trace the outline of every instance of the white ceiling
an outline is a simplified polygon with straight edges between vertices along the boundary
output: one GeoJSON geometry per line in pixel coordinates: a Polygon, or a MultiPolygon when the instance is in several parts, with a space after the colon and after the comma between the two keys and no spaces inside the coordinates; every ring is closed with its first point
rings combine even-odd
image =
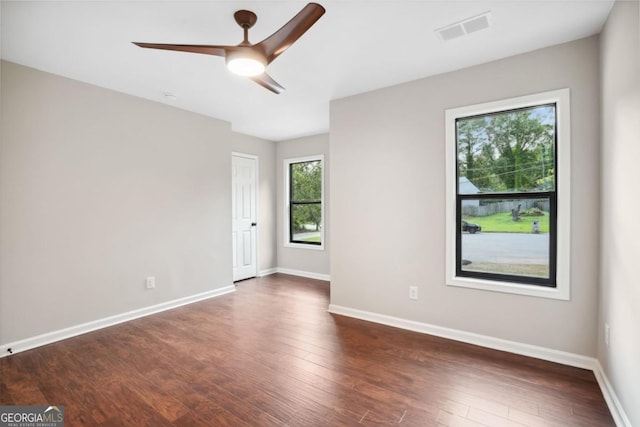
{"type": "Polygon", "coordinates": [[[457,1],[383,0],[320,0],[327,13],[291,47],[269,66],[268,73],[288,90],[277,96],[249,80],[228,73],[223,58],[189,53],[144,49],[134,46],[131,41],[186,44],[238,44],[242,39],[242,31],[232,17],[237,9],[250,9],[258,15],[258,21],[248,35],[254,44],[273,33],[298,12],[307,2],[286,0],[234,1],[1,1],[1,55],[2,59],[231,122],[235,131],[273,140],[281,140],[326,132],[329,128],[329,101],[336,99],[478,64],[599,33],[613,4],[612,0],[547,0],[457,1]],[[492,28],[444,43],[434,30],[491,10],[492,28]],[[162,92],[174,93],[178,99],[168,100],[162,92]]]}

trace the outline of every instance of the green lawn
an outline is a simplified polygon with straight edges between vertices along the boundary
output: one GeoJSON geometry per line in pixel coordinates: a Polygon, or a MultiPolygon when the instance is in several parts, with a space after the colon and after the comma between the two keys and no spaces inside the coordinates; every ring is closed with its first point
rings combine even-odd
{"type": "Polygon", "coordinates": [[[312,237],[308,237],[303,239],[303,241],[308,242],[321,242],[321,236],[314,236],[312,237]]]}
{"type": "Polygon", "coordinates": [[[532,227],[532,221],[536,220],[540,221],[540,233],[549,233],[549,215],[546,211],[543,216],[521,216],[520,221],[514,222],[510,212],[504,212],[482,217],[465,217],[463,219],[471,223],[479,224],[482,228],[482,232],[524,233],[531,233],[532,227]]]}

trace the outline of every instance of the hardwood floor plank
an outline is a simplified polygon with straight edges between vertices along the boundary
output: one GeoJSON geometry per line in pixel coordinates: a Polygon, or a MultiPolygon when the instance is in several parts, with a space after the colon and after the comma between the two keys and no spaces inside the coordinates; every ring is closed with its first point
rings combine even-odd
{"type": "Polygon", "coordinates": [[[515,409],[510,409],[509,414],[509,419],[531,427],[562,427],[567,424],[556,421],[551,420],[535,415],[515,409]]]}
{"type": "Polygon", "coordinates": [[[457,415],[449,413],[445,411],[441,411],[438,416],[437,421],[437,425],[441,426],[456,427],[486,427],[486,425],[477,422],[469,419],[465,417],[461,417],[457,415]]]}
{"type": "Polygon", "coordinates": [[[613,421],[592,372],[327,313],[330,286],[325,282],[278,274],[238,283],[237,292],[164,312],[0,359],[0,404],[64,404],[67,426],[283,426],[298,427],[371,425],[426,426],[613,426],[613,421]]]}
{"type": "Polygon", "coordinates": [[[471,407],[468,414],[466,418],[472,420],[488,426],[503,427],[523,427],[526,425],[519,422],[509,419],[509,418],[500,416],[493,413],[481,410],[474,407],[471,407]]]}

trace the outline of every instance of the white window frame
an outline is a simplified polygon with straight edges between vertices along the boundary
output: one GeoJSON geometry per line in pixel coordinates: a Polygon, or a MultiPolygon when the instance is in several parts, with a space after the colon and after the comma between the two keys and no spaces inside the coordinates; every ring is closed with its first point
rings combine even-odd
{"type": "Polygon", "coordinates": [[[325,234],[324,230],[325,210],[325,166],[324,155],[314,155],[302,157],[284,159],[283,165],[284,181],[284,221],[283,225],[284,233],[284,247],[317,250],[324,250],[325,246],[325,234]],[[314,244],[295,243],[291,242],[290,229],[290,165],[294,163],[309,162],[312,161],[320,161],[322,166],[321,183],[321,220],[320,229],[321,241],[320,245],[314,244]]]}
{"type": "Polygon", "coordinates": [[[571,178],[570,163],[571,147],[570,124],[570,90],[563,89],[446,110],[445,114],[446,140],[446,285],[523,295],[564,300],[570,300],[570,275],[571,265],[570,260],[571,178]],[[457,145],[455,128],[456,119],[534,106],[549,103],[556,103],[557,127],[557,170],[556,182],[557,186],[557,253],[556,288],[512,282],[506,282],[456,276],[456,231],[459,226],[456,221],[456,207],[457,145]]]}

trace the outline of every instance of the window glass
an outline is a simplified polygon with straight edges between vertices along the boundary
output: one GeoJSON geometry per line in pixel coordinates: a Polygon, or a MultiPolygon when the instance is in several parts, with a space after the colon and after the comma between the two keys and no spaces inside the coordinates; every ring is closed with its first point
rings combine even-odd
{"type": "Polygon", "coordinates": [[[518,282],[555,287],[555,239],[553,235],[555,228],[555,180],[556,104],[548,104],[456,119],[457,198],[456,211],[460,226],[457,233],[456,270],[459,276],[518,282]]]}
{"type": "Polygon", "coordinates": [[[322,201],[323,191],[322,186],[323,182],[322,157],[305,160],[299,160],[293,159],[286,161],[288,165],[288,181],[289,185],[288,192],[288,240],[289,244],[297,245],[298,244],[322,247],[323,241],[323,232],[322,227],[323,217],[322,201]]]}
{"type": "Polygon", "coordinates": [[[550,198],[538,198],[536,199],[465,199],[462,203],[462,213],[460,247],[460,268],[462,272],[471,272],[517,276],[523,276],[550,279],[550,198]]]}
{"type": "Polygon", "coordinates": [[[458,193],[462,194],[539,191],[551,191],[555,189],[555,104],[521,109],[517,110],[459,119],[456,122],[458,170],[460,181],[458,193]]]}
{"type": "Polygon", "coordinates": [[[295,163],[291,163],[291,182],[292,186],[291,191],[291,200],[296,202],[307,201],[320,201],[322,194],[322,165],[320,160],[311,161],[295,163]]]}
{"type": "Polygon", "coordinates": [[[292,234],[291,241],[309,243],[321,243],[321,232],[320,228],[321,224],[321,205],[317,203],[315,204],[308,204],[298,205],[294,204],[292,207],[292,234]]]}

